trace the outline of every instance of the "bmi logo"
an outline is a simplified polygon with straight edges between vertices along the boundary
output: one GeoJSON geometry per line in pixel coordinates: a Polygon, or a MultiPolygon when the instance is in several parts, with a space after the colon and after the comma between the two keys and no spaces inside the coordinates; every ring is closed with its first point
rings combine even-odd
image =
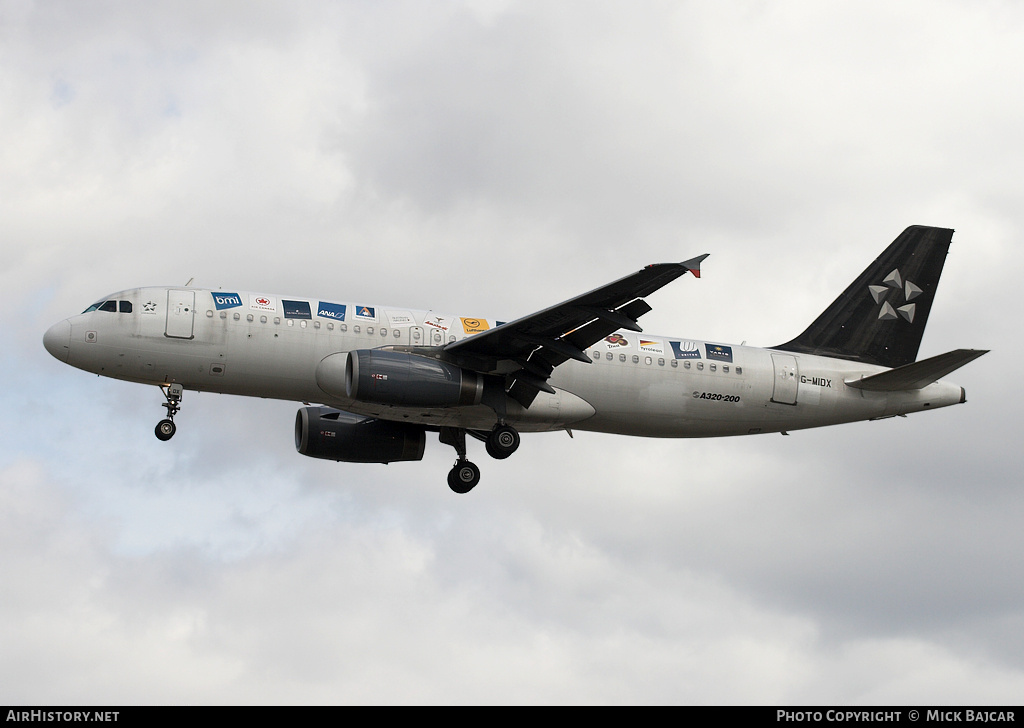
{"type": "Polygon", "coordinates": [[[904,281],[898,269],[894,270],[882,280],[883,285],[868,285],[869,291],[875,302],[882,304],[878,316],[878,320],[894,320],[901,317],[912,324],[916,308],[916,304],[910,302],[919,296],[924,291],[909,280],[904,281]],[[892,303],[888,300],[891,291],[897,291],[892,303]],[[898,304],[901,303],[905,304],[894,308],[893,303],[898,304]]]}
{"type": "Polygon", "coordinates": [[[239,307],[243,304],[240,297],[237,293],[217,292],[213,292],[212,294],[216,309],[221,310],[235,307],[239,307]]]}

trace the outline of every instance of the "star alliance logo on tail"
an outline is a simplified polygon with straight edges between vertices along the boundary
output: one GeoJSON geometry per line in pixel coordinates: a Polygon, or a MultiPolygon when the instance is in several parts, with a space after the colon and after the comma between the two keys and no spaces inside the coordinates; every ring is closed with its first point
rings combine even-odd
{"type": "Polygon", "coordinates": [[[899,269],[895,269],[882,281],[883,285],[868,285],[869,292],[876,303],[882,303],[878,316],[878,320],[895,320],[900,317],[912,324],[916,309],[916,304],[909,302],[921,295],[924,291],[909,280],[903,281],[899,269]],[[893,290],[898,291],[894,303],[900,303],[900,292],[905,304],[896,308],[887,300],[889,292],[893,290]]]}

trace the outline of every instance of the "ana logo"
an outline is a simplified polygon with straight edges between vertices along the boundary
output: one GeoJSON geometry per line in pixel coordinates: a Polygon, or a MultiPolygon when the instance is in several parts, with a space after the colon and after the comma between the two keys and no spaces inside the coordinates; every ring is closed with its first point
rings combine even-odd
{"type": "Polygon", "coordinates": [[[242,303],[240,296],[236,293],[214,292],[212,294],[216,309],[221,310],[236,307],[240,307],[242,303]]]}
{"type": "Polygon", "coordinates": [[[346,306],[322,301],[319,304],[317,314],[319,317],[328,318],[341,321],[345,321],[346,306]]]}
{"type": "Polygon", "coordinates": [[[868,285],[869,292],[876,304],[881,304],[878,316],[878,320],[896,320],[899,316],[912,324],[917,304],[909,303],[923,293],[921,289],[909,280],[903,281],[899,269],[894,269],[889,275],[884,278],[881,285],[868,285]],[[891,291],[896,291],[891,304],[889,299],[891,291]],[[895,308],[892,303],[905,304],[895,308]]]}

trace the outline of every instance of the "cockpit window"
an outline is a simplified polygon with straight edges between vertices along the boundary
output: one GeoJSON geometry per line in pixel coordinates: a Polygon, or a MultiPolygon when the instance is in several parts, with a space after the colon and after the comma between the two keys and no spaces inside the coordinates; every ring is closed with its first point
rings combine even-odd
{"type": "Polygon", "coordinates": [[[119,309],[121,313],[131,313],[133,309],[131,301],[126,301],[109,300],[107,301],[101,301],[93,304],[83,312],[83,314],[98,310],[106,312],[118,312],[119,309]]]}

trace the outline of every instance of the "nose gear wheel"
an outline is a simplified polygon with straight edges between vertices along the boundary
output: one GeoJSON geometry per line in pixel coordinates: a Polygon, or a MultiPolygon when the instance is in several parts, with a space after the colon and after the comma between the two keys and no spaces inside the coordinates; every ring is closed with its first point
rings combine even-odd
{"type": "Polygon", "coordinates": [[[171,439],[176,431],[176,426],[173,421],[174,416],[180,410],[180,406],[183,396],[183,388],[181,384],[174,383],[160,387],[167,401],[161,405],[167,409],[167,417],[159,422],[155,429],[155,435],[159,440],[164,441],[171,439]]]}

